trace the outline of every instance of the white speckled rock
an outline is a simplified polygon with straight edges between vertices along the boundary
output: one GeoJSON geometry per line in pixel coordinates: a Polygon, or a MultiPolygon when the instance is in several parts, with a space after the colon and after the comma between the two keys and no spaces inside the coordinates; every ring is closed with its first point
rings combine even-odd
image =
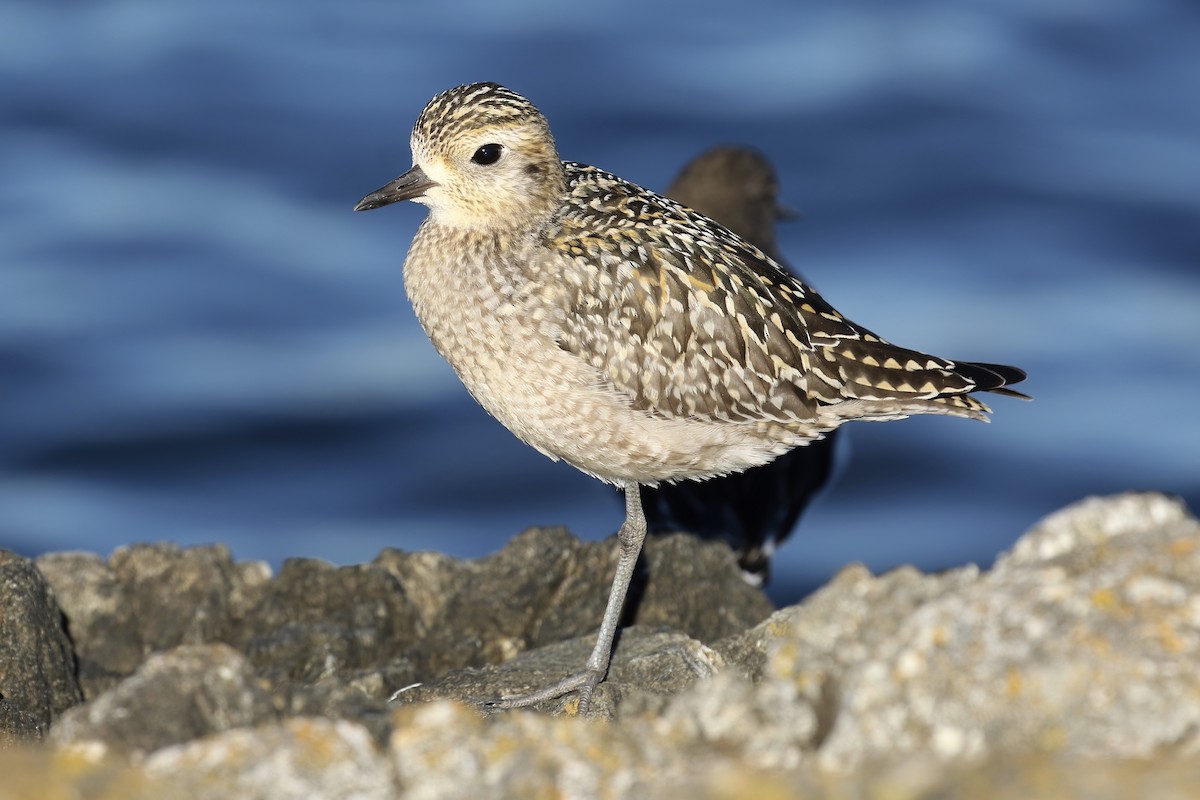
{"type": "Polygon", "coordinates": [[[145,763],[145,770],[152,778],[167,778],[187,788],[189,797],[199,800],[268,800],[387,800],[396,796],[392,770],[365,728],[352,722],[296,717],[278,724],[222,732],[187,744],[165,748],[154,753],[145,763]]]}
{"type": "MultiPolygon", "coordinates": [[[[1087,500],[1048,517],[986,574],[967,567],[934,578],[902,570],[876,578],[853,567],[803,605],[780,612],[757,630],[771,632],[760,641],[761,693],[778,681],[804,686],[815,709],[823,709],[823,733],[812,741],[824,766],[846,768],[861,761],[912,752],[933,753],[944,759],[978,758],[997,752],[1049,751],[1091,757],[1148,757],[1161,752],[1192,753],[1200,746],[1200,625],[1200,524],[1176,501],[1161,495],[1147,494],[1087,500]]],[[[754,658],[727,653],[732,659],[753,666],[754,658]]]]}

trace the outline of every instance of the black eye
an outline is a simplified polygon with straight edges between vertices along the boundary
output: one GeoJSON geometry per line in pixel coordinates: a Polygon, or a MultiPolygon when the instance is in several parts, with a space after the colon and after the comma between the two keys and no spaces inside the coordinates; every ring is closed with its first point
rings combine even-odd
{"type": "Polygon", "coordinates": [[[502,151],[502,145],[493,143],[483,145],[476,150],[472,157],[472,161],[481,165],[490,165],[496,163],[500,158],[502,151]]]}

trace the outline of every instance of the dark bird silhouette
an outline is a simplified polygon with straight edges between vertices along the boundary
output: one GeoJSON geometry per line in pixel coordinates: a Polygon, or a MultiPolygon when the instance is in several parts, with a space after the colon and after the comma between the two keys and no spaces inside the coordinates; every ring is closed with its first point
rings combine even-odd
{"type": "MultiPolygon", "coordinates": [[[[687,481],[643,489],[643,501],[650,532],[684,531],[707,538],[724,540],[732,547],[748,580],[759,586],[769,581],[770,559],[777,546],[789,536],[812,499],[826,483],[832,469],[837,431],[831,431],[825,438],[787,452],[766,465],[702,482],[687,481]]],[[[779,252],[776,235],[776,221],[795,215],[779,203],[779,185],[774,167],[762,154],[744,147],[724,146],[706,151],[684,166],[665,194],[726,227],[796,275],[779,252]]]]}

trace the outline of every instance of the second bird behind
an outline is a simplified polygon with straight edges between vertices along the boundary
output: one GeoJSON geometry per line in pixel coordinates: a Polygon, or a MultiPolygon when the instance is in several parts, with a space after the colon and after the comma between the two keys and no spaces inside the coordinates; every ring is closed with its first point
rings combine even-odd
{"type": "MultiPolygon", "coordinates": [[[[687,481],[643,489],[643,503],[651,532],[684,531],[706,538],[724,540],[733,548],[746,579],[758,586],[769,581],[771,557],[777,546],[791,534],[804,510],[827,481],[833,466],[836,430],[821,439],[785,453],[766,465],[702,482],[687,481]]],[[[724,146],[707,150],[685,165],[665,194],[719,223],[757,247],[782,266],[788,267],[777,246],[776,221],[795,215],[779,202],[779,184],[775,169],[764,155],[746,147],[724,146]]]]}

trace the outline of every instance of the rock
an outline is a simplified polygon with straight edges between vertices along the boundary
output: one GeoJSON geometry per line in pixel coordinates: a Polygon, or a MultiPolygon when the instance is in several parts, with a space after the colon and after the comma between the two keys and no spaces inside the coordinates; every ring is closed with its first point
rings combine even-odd
{"type": "Polygon", "coordinates": [[[98,759],[79,751],[26,746],[12,749],[0,748],[0,800],[185,800],[190,796],[169,783],[148,777],[145,772],[117,759],[98,759]]]}
{"type": "Polygon", "coordinates": [[[44,727],[37,717],[12,704],[0,697],[0,751],[21,742],[37,741],[43,738],[44,732],[44,727]]]}
{"type": "Polygon", "coordinates": [[[810,763],[765,770],[752,751],[739,749],[750,741],[680,737],[680,731],[643,718],[617,725],[523,712],[485,718],[458,704],[441,701],[405,707],[397,712],[389,751],[400,785],[399,797],[429,800],[475,797],[677,798],[681,800],[802,797],[809,798],[882,797],[900,800],[936,797],[950,799],[1055,797],[1124,798],[1131,797],[1192,798],[1200,771],[1200,762],[1122,762],[1114,759],[1083,763],[1041,755],[998,755],[989,761],[948,765],[924,754],[873,763],[852,774],[817,769],[810,763]]]}
{"type": "Polygon", "coordinates": [[[267,591],[274,576],[270,565],[263,561],[245,561],[234,564],[229,595],[229,623],[233,630],[230,634],[230,638],[236,638],[236,633],[258,606],[263,596],[267,591]]]}
{"type": "MultiPolygon", "coordinates": [[[[611,717],[627,702],[635,703],[629,710],[663,706],[654,697],[664,698],[718,673],[724,666],[724,659],[715,651],[681,633],[634,627],[621,631],[607,680],[598,687],[593,697],[590,715],[611,717]]],[[[595,636],[591,635],[528,651],[502,664],[454,671],[438,681],[414,686],[394,697],[396,703],[422,703],[437,698],[453,698],[476,704],[541,688],[582,669],[595,643],[595,636]]],[[[542,702],[537,707],[544,711],[575,711],[575,696],[542,702]]]]}
{"type": "Polygon", "coordinates": [[[1176,501],[1157,495],[1132,495],[1081,503],[1045,520],[985,574],[970,566],[932,577],[907,568],[879,577],[853,566],[801,606],[782,610],[754,629],[716,643],[732,668],[640,713],[620,713],[616,725],[518,712],[483,717],[476,709],[443,702],[409,704],[398,710],[390,748],[403,789],[423,798],[556,795],[634,797],[862,796],[919,797],[1138,796],[1191,798],[1199,775],[1200,681],[1194,668],[1200,636],[1200,524],[1176,501]]]}
{"type": "Polygon", "coordinates": [[[223,545],[183,548],[173,544],[161,543],[118,548],[108,560],[113,572],[125,586],[128,600],[141,637],[144,654],[166,650],[182,644],[201,644],[221,640],[228,628],[230,596],[236,573],[229,549],[223,545]]]}
{"type": "Polygon", "coordinates": [[[392,574],[372,566],[338,568],[313,560],[290,560],[275,580],[264,562],[234,563],[225,547],[182,548],[160,544],[123,548],[114,553],[111,566],[97,556],[79,553],[51,554],[40,559],[39,568],[62,590],[69,630],[74,640],[89,700],[131,675],[147,654],[182,641],[199,644],[228,640],[241,648],[270,684],[276,706],[286,713],[367,714],[377,736],[386,737],[386,696],[395,688],[413,682],[417,671],[397,654],[419,640],[420,620],[392,574]]]}
{"type": "Polygon", "coordinates": [[[771,692],[774,685],[794,686],[823,722],[810,744],[824,766],[847,769],[866,761],[926,751],[948,760],[981,758],[994,753],[1056,752],[1084,757],[1137,758],[1165,752],[1190,753],[1200,749],[1200,681],[1194,667],[1200,657],[1200,525],[1178,502],[1159,495],[1134,495],[1081,503],[1046,519],[988,574],[968,568],[937,576],[922,576],[906,570],[875,578],[860,568],[848,570],[804,605],[782,611],[753,631],[719,646],[728,659],[761,677],[755,692],[771,692]]]}
{"type": "Polygon", "coordinates": [[[107,562],[98,555],[80,552],[64,552],[41,556],[35,563],[54,590],[67,622],[67,632],[73,644],[78,665],[78,678],[85,698],[92,699],[134,672],[144,656],[144,648],[130,593],[107,562]]]}
{"type": "Polygon", "coordinates": [[[346,676],[356,671],[388,663],[420,640],[424,632],[417,612],[399,581],[390,572],[373,565],[337,567],[316,559],[288,559],[276,579],[262,586],[230,641],[243,649],[262,674],[274,680],[312,682],[329,675],[346,676]]]}
{"type": "Polygon", "coordinates": [[[286,562],[277,578],[261,586],[253,605],[247,607],[232,640],[241,647],[258,674],[269,682],[276,707],[290,715],[322,714],[355,719],[366,725],[382,742],[388,732],[386,697],[394,690],[418,680],[418,666],[404,654],[417,648],[424,631],[419,615],[396,576],[379,566],[365,565],[338,568],[316,559],[293,559],[286,562]]]}
{"type": "Polygon", "coordinates": [[[610,724],[567,717],[548,717],[522,710],[485,719],[471,709],[448,700],[403,707],[396,715],[388,753],[399,779],[401,797],[441,798],[502,797],[651,797],[647,784],[654,779],[669,782],[680,777],[680,760],[686,756],[684,742],[677,748],[662,748],[658,737],[639,738],[643,730],[627,730],[610,724]]]}
{"type": "Polygon", "coordinates": [[[5,728],[13,736],[32,735],[28,727],[31,720],[43,731],[60,713],[83,700],[75,675],[75,660],[70,641],[64,628],[63,617],[50,586],[31,561],[6,550],[0,550],[0,696],[7,706],[5,728]]]}
{"type": "Polygon", "coordinates": [[[685,742],[700,750],[711,748],[734,757],[732,763],[743,769],[766,770],[783,770],[808,765],[828,721],[807,699],[802,685],[777,680],[756,686],[734,671],[726,671],[711,681],[696,685],[686,692],[671,699],[664,710],[645,722],[652,725],[656,734],[668,741],[685,742]]]}
{"type": "Polygon", "coordinates": [[[154,654],[130,677],[91,701],[64,714],[52,728],[50,738],[56,744],[75,744],[97,742],[119,752],[143,753],[215,732],[275,719],[277,715],[267,690],[262,686],[243,656],[225,644],[184,645],[168,652],[154,654]]]}
{"type": "Polygon", "coordinates": [[[365,673],[356,679],[348,681],[333,677],[322,679],[313,684],[286,682],[272,686],[272,696],[276,707],[287,717],[321,716],[326,718],[351,720],[367,729],[382,747],[391,732],[390,714],[391,710],[386,697],[397,687],[408,686],[411,682],[411,675],[397,675],[386,670],[365,673]]]}
{"type": "Polygon", "coordinates": [[[766,771],[743,765],[721,752],[702,754],[684,764],[682,755],[663,762],[652,731],[523,713],[484,721],[467,709],[447,702],[409,708],[397,716],[397,733],[380,764],[380,756],[350,724],[306,719],[221,733],[187,744],[163,749],[135,768],[124,761],[71,749],[25,748],[0,752],[0,800],[56,800],[67,797],[95,800],[175,800],[179,798],[269,800],[388,797],[403,800],[552,797],[661,798],[668,800],[740,800],[744,798],[810,798],[814,800],[867,797],[897,800],[1025,800],[1032,797],[1085,797],[1091,800],[1120,800],[1145,797],[1157,800],[1193,800],[1200,777],[1200,760],[1079,760],[1044,755],[998,756],[984,761],[949,765],[925,755],[867,765],[852,774],[804,768],[766,771]]]}
{"type": "Polygon", "coordinates": [[[397,795],[391,767],[364,728],[351,722],[298,718],[256,728],[227,731],[187,744],[164,748],[147,759],[144,770],[153,778],[160,778],[187,789],[187,796],[196,800],[255,800],[313,800],[321,798],[353,798],[357,800],[389,800],[397,795]]]}
{"type": "Polygon", "coordinates": [[[840,571],[828,585],[820,589],[799,605],[779,610],[761,624],[722,640],[714,645],[727,659],[755,681],[764,678],[768,652],[781,641],[788,641],[792,650],[814,660],[814,668],[823,673],[837,673],[862,659],[883,639],[892,635],[898,625],[918,608],[932,599],[960,589],[978,579],[979,569],[973,565],[937,575],[926,575],[911,567],[902,567],[876,578],[861,564],[852,564],[840,571]]]}
{"type": "Polygon", "coordinates": [[[43,555],[36,563],[59,597],[79,663],[79,674],[86,698],[92,699],[129,676],[148,654],[184,644],[202,644],[230,639],[270,579],[270,568],[263,562],[234,563],[228,549],[222,546],[182,548],[173,544],[159,543],[119,548],[107,562],[94,554],[73,552],[43,555]]]}
{"type": "MultiPolygon", "coordinates": [[[[420,643],[421,674],[427,680],[453,669],[501,663],[526,650],[596,633],[601,621],[615,569],[617,552],[614,538],[598,542],[582,542],[560,528],[535,528],[518,535],[498,554],[469,562],[454,562],[427,554],[386,551],[374,562],[397,576],[413,598],[428,631],[420,643]]],[[[764,619],[773,609],[763,594],[744,582],[728,547],[718,542],[703,542],[685,535],[648,537],[626,608],[625,624],[668,626],[703,642],[713,642],[764,619]]]]}
{"type": "Polygon", "coordinates": [[[447,568],[444,561],[432,570],[426,554],[407,554],[392,550],[384,553],[376,563],[400,577],[407,589],[422,599],[415,602],[427,619],[426,634],[420,643],[418,657],[422,659],[422,677],[430,679],[450,669],[502,662],[538,643],[545,616],[558,604],[571,601],[561,592],[580,542],[561,528],[531,529],[513,538],[500,553],[447,568]],[[426,585],[414,579],[418,576],[432,578],[426,585]]]}
{"type": "MultiPolygon", "coordinates": [[[[969,566],[930,576],[908,568],[878,576],[852,565],[804,603],[764,617],[765,601],[750,596],[728,554],[682,537],[650,541],[634,618],[638,624],[622,632],[609,678],[596,692],[591,719],[575,718],[571,697],[534,711],[492,712],[437,697],[483,699],[546,684],[580,668],[590,651],[611,577],[613,542],[582,544],[558,529],[529,530],[496,556],[472,562],[387,550],[371,565],[339,569],[315,562],[293,562],[277,577],[202,553],[190,596],[206,616],[187,636],[223,636],[251,655],[222,644],[188,645],[153,655],[130,677],[54,721],[44,755],[32,754],[34,769],[56,770],[17,797],[53,796],[40,787],[73,787],[62,752],[82,758],[81,782],[129,777],[111,759],[139,755],[129,797],[160,780],[185,797],[389,797],[422,798],[569,796],[700,798],[862,796],[971,798],[1049,796],[1191,798],[1200,779],[1200,524],[1175,499],[1146,494],[1087,500],[1045,519],[987,572],[969,566]]],[[[163,591],[155,569],[109,570],[93,559],[65,555],[44,560],[51,582],[77,584],[64,590],[64,606],[82,657],[113,675],[127,668],[128,650],[100,648],[100,632],[166,642],[148,602],[163,591]],[[139,609],[134,627],[121,620],[124,606],[139,609]]],[[[0,702],[0,743],[34,734],[39,725],[5,693],[0,702]]],[[[27,562],[18,573],[16,599],[38,596],[27,562]]],[[[30,774],[0,750],[0,774],[30,774]]],[[[13,620],[29,615],[11,598],[0,609],[13,620]]],[[[139,557],[188,572],[176,556],[139,557]]],[[[165,610],[164,619],[185,616],[178,604],[165,610]]]]}
{"type": "Polygon", "coordinates": [[[384,548],[372,563],[394,575],[403,587],[417,615],[421,628],[427,634],[432,631],[438,620],[444,617],[444,610],[451,598],[467,584],[466,576],[471,570],[472,562],[460,560],[444,554],[430,551],[410,552],[392,548],[384,548]]]}

